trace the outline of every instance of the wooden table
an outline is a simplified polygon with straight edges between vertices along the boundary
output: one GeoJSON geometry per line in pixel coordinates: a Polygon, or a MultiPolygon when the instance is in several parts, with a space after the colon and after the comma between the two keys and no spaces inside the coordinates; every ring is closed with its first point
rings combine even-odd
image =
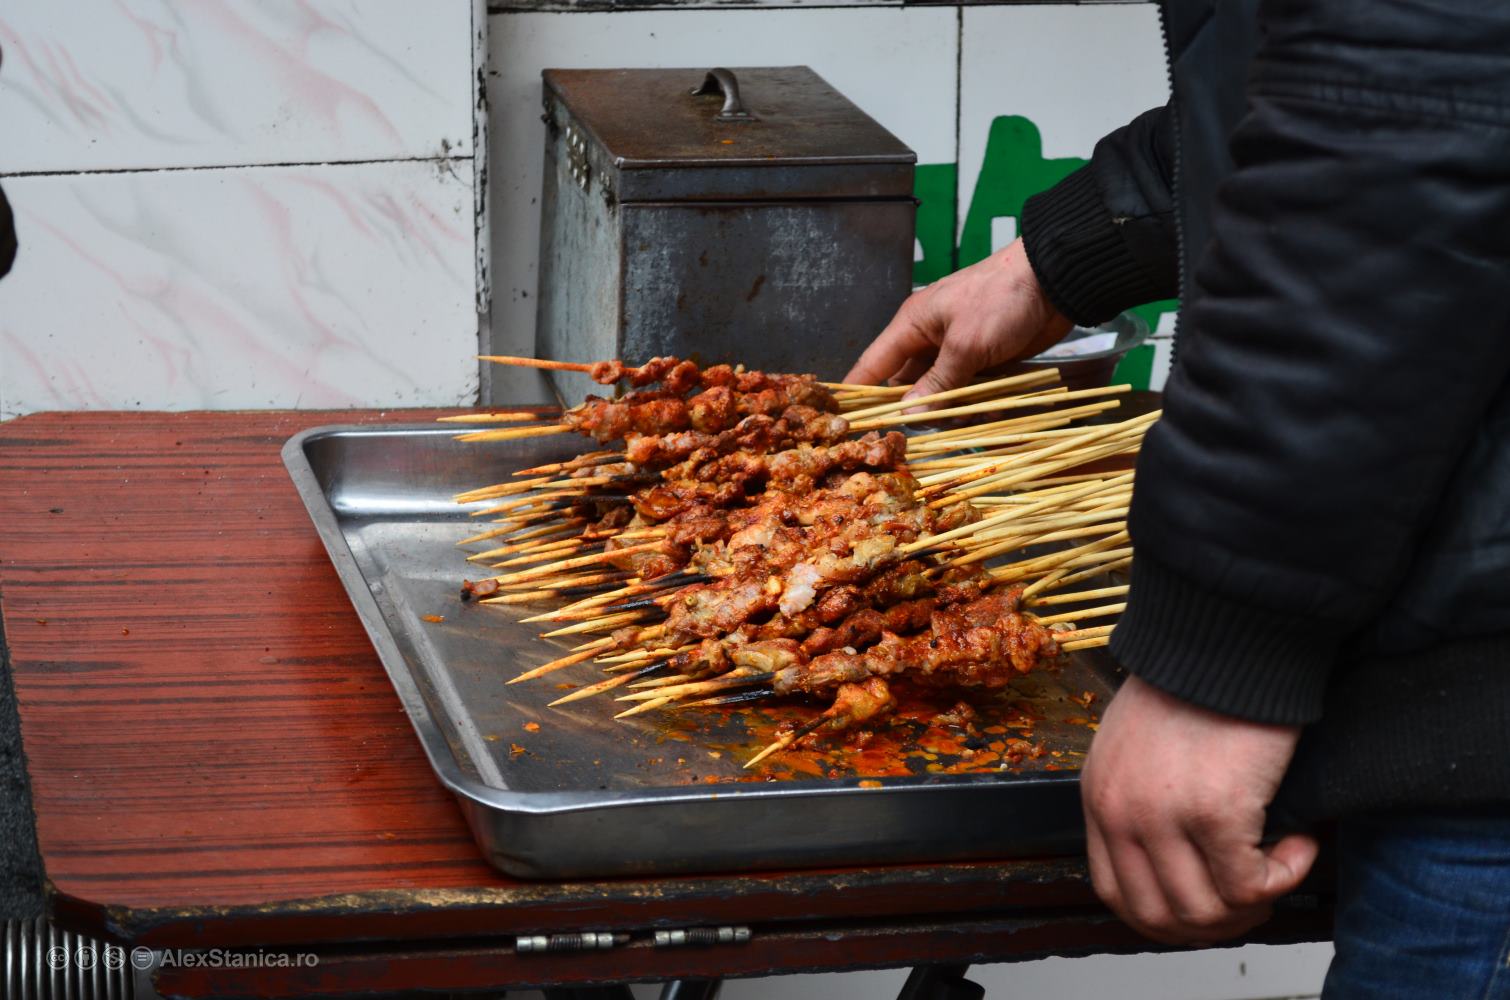
{"type": "MultiPolygon", "coordinates": [[[[184,996],[285,997],[426,988],[444,990],[990,961],[1149,947],[1096,904],[1079,858],[751,874],[531,883],[506,877],[482,862],[454,800],[436,781],[280,462],[281,443],[301,428],[328,423],[429,420],[434,412],[41,413],[0,425],[0,590],[54,920],[127,945],[285,949],[319,955],[313,968],[178,968],[158,973],[161,992],[184,996]],[[631,943],[608,951],[572,954],[516,954],[513,935],[586,929],[630,931],[631,943]],[[656,949],[650,929],[745,924],[755,933],[746,945],[656,949]]],[[[1300,896],[1251,939],[1288,943],[1327,937],[1327,908],[1300,896]]]]}

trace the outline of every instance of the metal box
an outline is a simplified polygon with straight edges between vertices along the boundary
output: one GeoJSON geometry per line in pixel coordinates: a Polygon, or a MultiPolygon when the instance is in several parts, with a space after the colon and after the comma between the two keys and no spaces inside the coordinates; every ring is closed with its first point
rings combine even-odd
{"type": "MultiPolygon", "coordinates": [[[[914,152],[806,66],[756,69],[546,70],[543,75],[546,128],[537,342],[541,356],[576,362],[618,357],[634,363],[667,354],[838,378],[891,317],[910,290],[914,232],[914,152]]],[[[595,387],[585,376],[560,373],[554,383],[564,405],[574,404],[595,387]]]]}

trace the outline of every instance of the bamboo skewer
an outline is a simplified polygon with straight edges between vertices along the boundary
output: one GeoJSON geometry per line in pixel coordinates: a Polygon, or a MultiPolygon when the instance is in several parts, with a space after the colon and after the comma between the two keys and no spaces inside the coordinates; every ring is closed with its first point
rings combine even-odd
{"type": "Polygon", "coordinates": [[[656,687],[663,687],[686,682],[692,679],[692,675],[684,674],[676,674],[669,676],[640,681],[627,685],[629,690],[645,689],[656,687]]]}
{"type": "Polygon", "coordinates": [[[1081,580],[1093,578],[1125,567],[1131,563],[1131,557],[1117,556],[1104,563],[1095,565],[1075,573],[1069,573],[1067,569],[1057,570],[1025,588],[1022,594],[1022,598],[1026,604],[1040,593],[1048,592],[1081,580]]]}
{"type": "Polygon", "coordinates": [[[951,566],[965,566],[1004,554],[1029,545],[1123,531],[1123,519],[1129,508],[1119,505],[1105,511],[1065,516],[1031,524],[999,541],[993,541],[991,533],[982,538],[980,534],[972,536],[979,546],[968,553],[950,561],[951,566]]]}
{"type": "Polygon", "coordinates": [[[653,710],[670,703],[676,699],[665,697],[643,702],[615,715],[614,719],[622,719],[653,710]]]}
{"type": "MultiPolygon", "coordinates": [[[[904,399],[911,387],[827,383],[852,435],[946,419],[984,417],[973,425],[908,435],[905,466],[920,482],[918,500],[945,518],[967,513],[975,521],[898,546],[893,558],[926,555],[924,577],[935,577],[949,567],[981,563],[1026,548],[1031,554],[986,571],[999,584],[1030,580],[1021,597],[1039,623],[1055,627],[1060,648],[1071,650],[1105,645],[1113,626],[1087,623],[1116,618],[1126,607],[1127,586],[1097,586],[1075,592],[1067,587],[1126,566],[1132,559],[1125,523],[1133,474],[1092,473],[1088,463],[1136,452],[1157,413],[1114,424],[1076,426],[1075,421],[1116,408],[1128,386],[1073,391],[1056,385],[1057,372],[1043,369],[904,399]],[[1047,553],[1036,547],[1046,542],[1066,545],[1047,553]]],[[[604,675],[550,702],[555,707],[613,691],[627,706],[615,719],[660,709],[740,703],[773,696],[769,673],[742,666],[712,677],[673,672],[668,666],[690,640],[681,632],[667,639],[666,609],[691,582],[710,579],[690,567],[651,581],[628,570],[605,571],[603,563],[666,547],[673,528],[634,520],[635,527],[593,527],[591,522],[640,487],[662,481],[655,471],[597,476],[593,466],[628,461],[624,452],[604,450],[519,471],[511,480],[458,493],[457,502],[487,506],[469,516],[496,518],[495,525],[464,540],[463,545],[502,539],[468,558],[508,572],[491,578],[501,590],[479,603],[518,604],[547,600],[559,607],[523,619],[550,623],[547,638],[607,632],[507,681],[518,684],[590,660],[604,675]]],[[[521,425],[481,429],[457,435],[463,441],[496,442],[571,432],[573,426],[530,411],[463,414],[448,423],[521,425]]],[[[803,739],[832,717],[831,709],[766,747],[745,764],[747,768],[803,739]]],[[[486,355],[485,360],[551,370],[586,372],[591,364],[486,355]]],[[[623,524],[617,514],[603,524],[623,524]]]]}
{"type": "Polygon", "coordinates": [[[837,392],[844,392],[881,395],[901,395],[913,388],[911,384],[892,386],[868,385],[837,382],[820,382],[824,387],[837,392]]]}
{"type": "Polygon", "coordinates": [[[676,654],[679,650],[675,648],[664,647],[653,649],[645,649],[635,650],[614,656],[607,656],[599,658],[599,662],[608,665],[619,667],[634,664],[638,661],[663,658],[676,654]]]}
{"type": "Polygon", "coordinates": [[[518,551],[525,546],[541,540],[583,527],[587,524],[586,518],[573,518],[563,522],[536,527],[513,534],[508,543],[494,550],[501,554],[512,551],[518,551]]]}
{"type": "Polygon", "coordinates": [[[562,595],[563,591],[554,589],[547,589],[492,597],[481,600],[479,604],[492,605],[536,604],[562,595]]]}
{"type": "Polygon", "coordinates": [[[457,494],[452,498],[457,504],[462,504],[530,491],[542,484],[550,482],[550,475],[516,482],[495,484],[457,494]]]}
{"type": "Polygon", "coordinates": [[[784,735],[763,749],[743,765],[743,769],[749,769],[754,767],[768,756],[786,749],[822,726],[829,716],[825,714],[811,720],[789,733],[784,735]]]}
{"type": "Polygon", "coordinates": [[[569,559],[498,578],[501,582],[506,580],[515,583],[528,580],[536,580],[564,570],[577,568],[603,562],[616,557],[629,555],[657,548],[663,543],[657,542],[649,542],[585,556],[569,559]]]}
{"type": "Polygon", "coordinates": [[[596,539],[574,534],[572,537],[564,539],[547,539],[539,542],[496,565],[518,565],[558,558],[576,550],[596,547],[606,544],[606,539],[596,539]]]}
{"type": "MultiPolygon", "coordinates": [[[[538,562],[584,546],[591,543],[582,541],[578,536],[563,540],[548,540],[524,547],[523,551],[516,551],[513,557],[493,564],[494,568],[538,562]]],[[[485,562],[507,552],[500,553],[498,549],[467,556],[469,562],[485,562]]]]}
{"type": "Polygon", "coordinates": [[[561,472],[590,467],[622,459],[623,453],[615,451],[599,451],[584,454],[568,461],[547,464],[517,471],[513,476],[531,476],[539,474],[557,474],[561,472]]]}
{"type": "Polygon", "coordinates": [[[907,399],[902,399],[846,414],[846,418],[853,423],[857,420],[880,416],[899,410],[968,397],[999,389],[1020,388],[1041,385],[1058,380],[1058,372],[1052,368],[1030,372],[907,399]]]}
{"type": "Polygon", "coordinates": [[[489,423],[510,422],[539,419],[540,413],[526,411],[517,412],[493,412],[464,414],[445,416],[437,418],[437,422],[453,423],[489,423]]]}
{"type": "Polygon", "coordinates": [[[1083,591],[1039,597],[1031,603],[1036,606],[1066,604],[1107,597],[1126,596],[1130,588],[1126,585],[1120,585],[1083,591]]]}
{"type": "Polygon", "coordinates": [[[1061,472],[1083,466],[1094,460],[1127,454],[1136,448],[1136,442],[1114,441],[1098,448],[1075,453],[1045,464],[1026,467],[989,476],[966,488],[952,489],[946,494],[929,502],[929,506],[936,509],[971,500],[976,496],[1009,487],[1035,482],[1046,472],[1061,472]]]}
{"type": "Polygon", "coordinates": [[[592,364],[559,361],[518,356],[486,355],[479,355],[477,360],[519,367],[529,367],[538,369],[583,372],[589,372],[592,368],[592,364]]]}
{"type": "Polygon", "coordinates": [[[1110,636],[1116,625],[1106,625],[1079,629],[1058,633],[1055,640],[1072,641],[1110,636]]]}
{"type": "Polygon", "coordinates": [[[930,432],[909,436],[909,448],[926,449],[948,442],[967,441],[979,436],[1067,426],[1075,419],[1095,415],[1120,406],[1120,400],[1113,399],[1070,408],[1025,415],[999,420],[930,432]]]}
{"type": "Polygon", "coordinates": [[[850,430],[859,432],[912,423],[926,422],[997,411],[1050,405],[1077,399],[1101,397],[1130,391],[1129,385],[1101,388],[1059,392],[1053,395],[1034,395],[1011,397],[970,404],[917,414],[892,414],[850,423],[850,430]]]}
{"type": "Polygon", "coordinates": [[[644,594],[668,590],[678,590],[682,587],[701,578],[694,575],[676,574],[675,575],[648,582],[635,577],[633,582],[621,588],[589,597],[565,606],[555,612],[522,620],[528,622],[540,620],[556,620],[552,615],[572,614],[601,607],[626,597],[634,597],[644,594]]]}
{"type": "Polygon", "coordinates": [[[481,442],[515,440],[572,432],[574,428],[567,424],[552,424],[477,431],[458,435],[456,440],[466,442],[481,442]]]}
{"type": "MultiPolygon", "coordinates": [[[[1011,583],[1035,575],[1046,567],[1041,565],[1029,569],[1017,570],[1009,566],[989,573],[994,579],[1003,583],[1011,583]]],[[[1056,564],[1051,563],[1046,566],[1080,567],[1096,563],[1099,553],[1092,552],[1066,560],[1056,564]]],[[[1129,547],[1107,551],[1106,555],[1119,557],[1131,556],[1133,550],[1129,547]]]]}
{"type": "MultiPolygon", "coordinates": [[[[560,501],[571,501],[573,494],[558,492],[544,493],[516,498],[483,510],[469,512],[470,517],[479,518],[522,512],[514,516],[543,515],[549,512],[560,513],[565,507],[560,501]],[[541,510],[533,510],[529,508],[545,508],[541,510]]],[[[496,520],[505,520],[501,517],[496,520]]]]}
{"type": "Polygon", "coordinates": [[[545,510],[495,519],[495,523],[503,524],[507,526],[489,530],[462,540],[457,544],[462,545],[510,534],[525,526],[552,519],[559,521],[565,511],[553,508],[545,510]]]}
{"type": "Polygon", "coordinates": [[[1093,495],[1132,480],[1132,473],[1106,480],[1098,480],[1086,486],[1043,499],[1023,507],[1013,507],[977,522],[935,535],[924,537],[898,548],[898,554],[905,556],[926,550],[942,542],[962,537],[980,530],[987,526],[1023,517],[1036,510],[1047,509],[1058,503],[1074,498],[1093,495]]]}
{"type": "MultiPolygon", "coordinates": [[[[581,596],[584,590],[589,590],[605,583],[620,583],[634,574],[623,571],[577,576],[542,587],[537,580],[520,585],[529,593],[550,596],[581,596]]],[[[521,601],[506,601],[501,598],[490,598],[480,600],[480,604],[507,603],[524,603],[521,601]]],[[[500,583],[502,587],[508,588],[510,584],[500,583]]]]}
{"type": "Polygon", "coordinates": [[[1014,469],[1049,467],[1069,468],[1118,451],[1105,451],[1110,446],[1125,446],[1129,439],[1140,441],[1144,431],[1157,415],[1147,415],[1119,423],[1092,427],[1047,447],[1004,459],[986,459],[976,468],[931,475],[919,480],[928,492],[948,488],[957,496],[967,496],[990,491],[983,486],[1011,484],[1014,469]],[[970,490],[959,490],[965,483],[976,483],[970,490]],[[1052,458],[1057,461],[1045,462],[1052,458]]]}
{"type": "Polygon", "coordinates": [[[1109,635],[1085,639],[1075,640],[1060,644],[1060,648],[1067,652],[1072,652],[1087,649],[1108,646],[1110,639],[1109,635]]]}
{"type": "Polygon", "coordinates": [[[648,616],[640,610],[636,610],[589,620],[562,627],[542,634],[542,638],[553,638],[573,634],[614,629],[643,619],[648,616]]]}
{"type": "Polygon", "coordinates": [[[591,659],[598,653],[611,647],[615,643],[611,636],[592,644],[587,648],[569,654],[520,674],[504,683],[514,684],[532,680],[572,665],[591,659]]]}
{"type": "Polygon", "coordinates": [[[770,679],[774,675],[768,671],[760,671],[741,667],[713,679],[698,681],[660,688],[656,690],[620,696],[617,701],[643,701],[662,698],[678,699],[687,696],[703,694],[731,687],[748,685],[770,679]]]}
{"type": "Polygon", "coordinates": [[[657,662],[636,670],[622,673],[576,690],[548,703],[548,707],[554,707],[597,695],[630,683],[664,667],[663,663],[657,662]]]}
{"type": "Polygon", "coordinates": [[[1127,607],[1123,602],[1089,609],[1039,617],[1038,622],[1044,625],[1056,624],[1063,622],[1075,623],[1082,620],[1104,617],[1122,612],[1127,607]]]}

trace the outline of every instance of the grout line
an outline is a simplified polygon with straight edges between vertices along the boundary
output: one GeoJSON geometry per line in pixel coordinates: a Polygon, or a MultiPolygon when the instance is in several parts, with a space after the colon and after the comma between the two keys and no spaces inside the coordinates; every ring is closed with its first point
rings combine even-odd
{"type": "Polygon", "coordinates": [[[177,165],[150,167],[136,167],[69,170],[0,171],[0,179],[39,177],[66,177],[100,175],[196,171],[249,170],[265,168],[279,168],[358,165],[392,163],[460,163],[472,160],[472,155],[459,156],[423,156],[352,160],[297,161],[243,164],[201,165],[177,165]]]}
{"type": "MultiPolygon", "coordinates": [[[[472,0],[471,23],[472,38],[473,118],[473,178],[474,300],[476,305],[478,354],[492,354],[491,257],[491,200],[488,187],[489,147],[489,101],[487,83],[490,57],[489,32],[490,21],[486,0],[472,0]]],[[[491,399],[491,364],[478,361],[477,390],[473,401],[479,404],[491,399]]]]}
{"type": "Polygon", "coordinates": [[[963,226],[960,216],[962,205],[962,188],[964,171],[961,159],[962,141],[963,63],[964,29],[964,9],[962,5],[956,11],[956,70],[954,125],[954,152],[955,176],[953,213],[950,246],[950,272],[956,271],[960,268],[959,251],[960,237],[963,226]]]}

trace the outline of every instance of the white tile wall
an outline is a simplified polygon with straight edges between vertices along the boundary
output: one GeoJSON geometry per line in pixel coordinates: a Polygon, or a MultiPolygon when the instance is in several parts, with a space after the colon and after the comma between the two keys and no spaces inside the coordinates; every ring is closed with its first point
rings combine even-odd
{"type": "Polygon", "coordinates": [[[191,4],[169,0],[14,0],[0,8],[0,118],[7,139],[0,147],[0,173],[366,160],[471,154],[471,0],[416,3],[409,0],[197,0],[191,4]]]}
{"type": "Polygon", "coordinates": [[[14,271],[0,283],[0,418],[39,409],[324,407],[465,403],[476,396],[471,172],[445,163],[414,161],[311,167],[272,167],[9,178],[3,183],[16,211],[21,250],[14,271]]]}
{"type": "Polygon", "coordinates": [[[0,418],[43,408],[149,408],[425,405],[470,402],[477,396],[477,241],[473,198],[474,0],[268,0],[253,5],[225,0],[17,0],[0,8],[0,179],[16,211],[20,251],[14,271],[0,283],[0,418]]]}
{"type": "MultiPolygon", "coordinates": [[[[916,150],[922,163],[953,161],[958,15],[949,8],[867,9],[663,10],[650,12],[499,14],[490,18],[490,185],[492,232],[492,349],[497,353],[520,354],[533,352],[540,192],[544,134],[540,118],[540,70],[550,68],[807,64],[916,150]]],[[[494,398],[513,401],[549,400],[548,391],[532,372],[499,372],[494,398]]]]}

